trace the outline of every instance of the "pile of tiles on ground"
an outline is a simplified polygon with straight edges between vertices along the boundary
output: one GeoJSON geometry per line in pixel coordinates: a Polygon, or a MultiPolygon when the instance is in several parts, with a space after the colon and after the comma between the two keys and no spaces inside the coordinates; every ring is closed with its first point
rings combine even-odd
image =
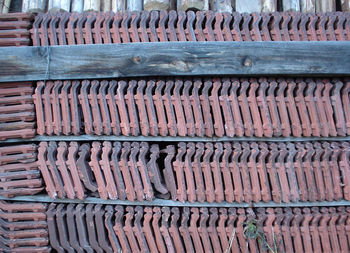
{"type": "Polygon", "coordinates": [[[231,252],[265,252],[269,246],[277,252],[323,252],[345,252],[349,252],[350,231],[347,225],[350,221],[350,209],[342,207],[316,208],[259,208],[255,209],[231,208],[182,208],[129,206],[125,208],[121,206],[82,204],[50,204],[47,213],[49,233],[51,246],[59,252],[87,251],[92,252],[224,252],[232,242],[231,252]]]}
{"type": "Polygon", "coordinates": [[[348,142],[280,143],[251,142],[233,143],[187,143],[181,142],[176,145],[169,145],[161,147],[157,144],[149,144],[145,142],[95,142],[91,145],[87,143],[67,142],[41,142],[38,151],[38,164],[45,182],[47,192],[51,198],[76,198],[83,199],[87,196],[98,196],[103,199],[117,199],[133,201],[151,200],[155,197],[177,201],[202,202],[267,202],[272,201],[276,202],[321,201],[350,200],[350,146],[348,142]]]}
{"type": "Polygon", "coordinates": [[[36,145],[32,144],[26,145],[6,146],[0,147],[0,195],[7,197],[11,197],[19,195],[33,195],[38,193],[43,190],[43,182],[40,171],[38,168],[37,162],[36,145]]]}
{"type": "Polygon", "coordinates": [[[48,229],[47,225],[48,221],[46,214],[47,207],[46,204],[40,203],[18,202],[12,202],[0,201],[0,244],[1,252],[26,252],[30,253],[37,252],[51,252],[51,247],[49,246],[48,229]]]}
{"type": "Polygon", "coordinates": [[[35,110],[32,95],[34,91],[32,84],[27,82],[21,83],[0,83],[0,140],[11,138],[27,138],[34,137],[36,132],[35,117],[35,110]]]}
{"type": "Polygon", "coordinates": [[[203,12],[199,11],[195,12],[191,11],[185,12],[168,11],[134,12],[125,11],[115,13],[111,12],[71,13],[40,13],[36,16],[31,33],[34,46],[44,45],[61,45],[115,43],[140,42],[189,41],[321,41],[350,40],[350,14],[345,12],[338,12],[319,14],[288,12],[283,12],[242,14],[238,13],[215,13],[211,11],[203,12]]]}
{"type": "Polygon", "coordinates": [[[350,135],[350,80],[332,79],[269,79],[263,78],[257,79],[235,78],[189,79],[172,79],[116,81],[72,81],[38,82],[33,97],[36,109],[38,134],[43,135],[77,135],[82,134],[140,136],[197,136],[201,137],[246,136],[268,137],[311,136],[341,136],[350,135]]]}
{"type": "Polygon", "coordinates": [[[29,30],[33,21],[33,15],[28,13],[11,13],[7,14],[0,14],[0,47],[7,46],[29,46],[31,43],[30,34],[29,30]]]}

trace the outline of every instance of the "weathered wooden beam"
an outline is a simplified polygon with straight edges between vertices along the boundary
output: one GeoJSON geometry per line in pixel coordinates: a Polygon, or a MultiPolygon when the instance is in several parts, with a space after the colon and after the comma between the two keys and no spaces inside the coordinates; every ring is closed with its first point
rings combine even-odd
{"type": "Polygon", "coordinates": [[[71,1],[69,0],[49,0],[48,10],[52,12],[56,11],[60,11],[63,10],[68,12],[70,11],[71,1]]]}
{"type": "Polygon", "coordinates": [[[38,135],[33,138],[27,139],[19,138],[2,140],[1,143],[21,143],[25,142],[28,143],[47,141],[70,141],[86,142],[95,141],[126,141],[131,142],[135,141],[140,142],[257,142],[261,141],[266,142],[309,142],[316,141],[339,142],[350,141],[350,136],[322,137],[276,137],[272,138],[266,137],[189,137],[175,136],[177,137],[169,136],[128,136],[106,135],[71,135],[67,136],[63,135],[59,136],[48,136],[38,135]]]}
{"type": "Polygon", "coordinates": [[[81,13],[83,10],[84,4],[83,0],[72,0],[71,5],[71,10],[72,12],[76,12],[81,13]]]}
{"type": "Polygon", "coordinates": [[[112,10],[113,12],[124,11],[126,8],[126,0],[113,0],[112,3],[112,10]]]}
{"type": "Polygon", "coordinates": [[[248,1],[244,0],[236,0],[235,6],[235,10],[238,12],[244,13],[261,12],[262,8],[262,4],[261,0],[252,0],[248,1]]]}
{"type": "Polygon", "coordinates": [[[277,0],[262,0],[262,12],[273,12],[277,11],[277,0]]]}
{"type": "Polygon", "coordinates": [[[345,200],[333,201],[302,202],[280,203],[272,202],[244,203],[232,202],[234,203],[224,202],[219,203],[213,202],[215,203],[202,202],[204,203],[196,202],[184,202],[169,200],[161,199],[157,198],[151,201],[141,201],[115,200],[110,199],[104,200],[100,198],[92,197],[88,197],[83,200],[75,199],[53,199],[46,195],[36,195],[32,196],[18,196],[11,198],[0,196],[0,200],[21,201],[53,203],[70,203],[89,204],[87,203],[96,204],[121,205],[132,206],[164,206],[175,207],[173,206],[182,207],[223,207],[227,208],[232,207],[240,208],[257,207],[270,207],[274,208],[281,207],[325,207],[332,206],[330,207],[341,206],[350,206],[350,201],[345,200]]]}
{"type": "Polygon", "coordinates": [[[125,77],[146,76],[241,75],[350,75],[350,42],[344,41],[326,41],[322,42],[188,42],[106,44],[38,47],[22,47],[0,48],[0,82],[17,81],[42,80],[85,79],[125,77]]]}
{"type": "Polygon", "coordinates": [[[100,0],[84,0],[84,11],[100,11],[100,0]]]}
{"type": "Polygon", "coordinates": [[[300,11],[300,4],[299,0],[283,0],[283,11],[300,11]]]}
{"type": "Polygon", "coordinates": [[[315,0],[300,0],[300,8],[301,12],[307,12],[314,13],[315,11],[315,0]]]}
{"type": "Polygon", "coordinates": [[[44,12],[47,8],[47,0],[23,0],[22,5],[22,12],[44,12]]]}
{"type": "Polygon", "coordinates": [[[350,11],[350,1],[348,0],[341,0],[341,9],[343,12],[348,11],[350,11]]]}
{"type": "Polygon", "coordinates": [[[336,5],[335,0],[316,0],[316,12],[331,12],[335,11],[336,7],[336,5]]]}

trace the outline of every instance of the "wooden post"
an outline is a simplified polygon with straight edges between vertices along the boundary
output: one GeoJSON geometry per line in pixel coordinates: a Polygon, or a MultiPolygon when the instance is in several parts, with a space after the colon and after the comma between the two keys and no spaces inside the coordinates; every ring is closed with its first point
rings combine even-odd
{"type": "Polygon", "coordinates": [[[344,13],[346,11],[350,11],[350,1],[348,0],[341,0],[341,6],[342,4],[341,9],[344,13]]]}
{"type": "Polygon", "coordinates": [[[210,8],[212,10],[215,12],[227,12],[232,13],[232,9],[231,0],[215,0],[213,1],[212,1],[210,5],[211,5],[210,8]]]}
{"type": "Polygon", "coordinates": [[[84,0],[84,11],[100,11],[100,0],[84,0]]]}
{"type": "Polygon", "coordinates": [[[69,12],[70,12],[70,0],[49,0],[48,10],[52,12],[53,11],[59,11],[63,10],[69,12]]]}
{"type": "Polygon", "coordinates": [[[111,0],[102,0],[101,3],[101,11],[106,12],[111,11],[112,7],[111,9],[111,0]]]}
{"type": "Polygon", "coordinates": [[[261,0],[252,0],[248,1],[244,0],[236,0],[236,11],[242,13],[248,13],[257,12],[261,12],[262,8],[261,0]]]}
{"type": "Polygon", "coordinates": [[[46,11],[47,7],[47,0],[23,0],[22,5],[22,12],[42,12],[46,11]]]}
{"type": "Polygon", "coordinates": [[[316,0],[316,12],[331,12],[335,11],[336,7],[335,0],[316,0]]]}
{"type": "Polygon", "coordinates": [[[83,11],[83,7],[84,5],[83,0],[72,0],[71,6],[71,10],[72,12],[76,12],[81,13],[83,11]]]}
{"type": "Polygon", "coordinates": [[[141,0],[127,0],[127,10],[132,11],[141,11],[143,8],[143,1],[141,0]]]}
{"type": "Polygon", "coordinates": [[[170,10],[170,1],[168,0],[144,0],[144,10],[150,11],[155,10],[170,10]]]}
{"type": "Polygon", "coordinates": [[[4,0],[0,0],[0,12],[1,14],[4,6],[4,0]]]}
{"type": "Polygon", "coordinates": [[[301,12],[305,12],[314,13],[316,8],[315,7],[315,0],[300,0],[300,8],[301,12]]]}
{"type": "Polygon", "coordinates": [[[9,9],[11,4],[11,0],[5,0],[4,3],[3,10],[2,8],[2,13],[4,13],[4,14],[9,12],[9,9]]]}
{"type": "Polygon", "coordinates": [[[124,11],[126,8],[126,1],[124,0],[112,0],[112,10],[113,12],[124,11]]]}
{"type": "Polygon", "coordinates": [[[277,0],[262,0],[262,8],[261,12],[273,12],[277,11],[277,0]]]}
{"type": "Polygon", "coordinates": [[[299,0],[283,0],[283,11],[300,11],[300,5],[299,0]]]}

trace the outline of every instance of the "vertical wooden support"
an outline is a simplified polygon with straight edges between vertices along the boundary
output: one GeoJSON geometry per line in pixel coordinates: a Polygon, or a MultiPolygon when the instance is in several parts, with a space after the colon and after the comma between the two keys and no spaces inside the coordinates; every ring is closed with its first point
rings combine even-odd
{"type": "Polygon", "coordinates": [[[185,10],[183,11],[190,10],[198,10],[205,11],[209,9],[209,1],[207,0],[178,0],[177,3],[177,10],[185,10]]]}
{"type": "Polygon", "coordinates": [[[112,10],[113,12],[124,11],[126,8],[126,1],[124,0],[112,0],[112,10]]]}
{"type": "Polygon", "coordinates": [[[6,0],[0,0],[0,13],[2,13],[5,1],[6,0]]]}
{"type": "Polygon", "coordinates": [[[76,12],[81,13],[83,10],[84,4],[83,0],[72,0],[71,6],[71,10],[72,12],[76,12]]]}
{"type": "Polygon", "coordinates": [[[303,12],[307,12],[314,13],[315,11],[315,0],[300,0],[300,11],[303,12]]]}
{"type": "Polygon", "coordinates": [[[277,0],[262,0],[262,8],[261,12],[273,12],[277,11],[277,0]]]}
{"type": "Polygon", "coordinates": [[[248,1],[244,0],[236,0],[236,4],[235,8],[237,12],[244,13],[261,12],[262,8],[262,5],[261,0],[252,0],[248,1]]]}
{"type": "Polygon", "coordinates": [[[335,0],[316,0],[316,12],[332,12],[336,10],[336,7],[335,0]]]}
{"type": "Polygon", "coordinates": [[[350,11],[350,0],[341,0],[341,9],[343,12],[348,11],[350,11]]]}
{"type": "Polygon", "coordinates": [[[150,11],[155,10],[169,10],[170,8],[170,0],[144,0],[144,7],[143,5],[144,10],[150,11]]]}
{"type": "Polygon", "coordinates": [[[111,11],[112,7],[111,0],[101,0],[101,11],[106,12],[111,11]]]}
{"type": "Polygon", "coordinates": [[[283,0],[283,11],[300,11],[300,4],[299,0],[283,0]]]}
{"type": "Polygon", "coordinates": [[[84,0],[84,11],[100,11],[100,0],[84,0]]]}
{"type": "Polygon", "coordinates": [[[22,12],[42,12],[46,11],[47,7],[47,0],[23,0],[22,5],[22,12]]]}
{"type": "Polygon", "coordinates": [[[9,12],[9,9],[11,4],[11,0],[5,0],[4,3],[2,11],[3,14],[4,12],[4,14],[9,12]]]}
{"type": "Polygon", "coordinates": [[[49,0],[48,9],[50,11],[58,11],[63,10],[69,12],[70,12],[70,7],[71,1],[69,0],[49,0]]]}
{"type": "Polygon", "coordinates": [[[210,9],[214,11],[215,12],[227,12],[232,13],[232,9],[231,0],[213,0],[210,5],[210,9]]]}
{"type": "Polygon", "coordinates": [[[141,11],[143,8],[143,1],[141,0],[127,0],[127,10],[132,11],[141,11]]]}

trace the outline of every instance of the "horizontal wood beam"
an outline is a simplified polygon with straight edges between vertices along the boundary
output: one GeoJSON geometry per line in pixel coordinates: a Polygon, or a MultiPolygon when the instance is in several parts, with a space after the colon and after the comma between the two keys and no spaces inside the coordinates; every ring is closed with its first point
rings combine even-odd
{"type": "Polygon", "coordinates": [[[169,136],[132,136],[100,135],[76,135],[67,136],[63,135],[55,136],[42,136],[38,135],[38,136],[28,139],[19,138],[0,141],[0,143],[38,142],[45,141],[79,141],[83,142],[90,141],[132,141],[143,142],[141,141],[150,142],[221,142],[248,142],[256,142],[260,141],[269,142],[296,142],[319,141],[326,141],[330,142],[339,141],[350,141],[350,136],[322,137],[276,137],[272,138],[266,137],[211,137],[213,138],[205,137],[185,137],[179,136],[175,137],[169,136]]]}
{"type": "Polygon", "coordinates": [[[336,41],[338,42],[327,41],[325,42],[180,42],[158,43],[138,43],[87,45],[58,46],[38,47],[6,47],[0,48],[0,82],[17,81],[48,80],[77,79],[158,76],[180,76],[231,75],[344,75],[350,75],[350,42],[336,41]]]}
{"type": "Polygon", "coordinates": [[[52,199],[46,195],[35,195],[31,196],[18,196],[11,198],[0,196],[0,200],[20,201],[35,202],[58,203],[94,204],[120,205],[133,206],[158,206],[181,207],[227,207],[225,208],[234,207],[238,208],[259,207],[270,207],[274,208],[281,207],[312,207],[316,206],[320,207],[337,206],[350,206],[350,201],[343,200],[337,201],[302,202],[280,203],[271,202],[245,203],[232,202],[234,203],[224,202],[219,203],[197,202],[183,202],[170,200],[160,199],[157,198],[151,201],[139,201],[117,200],[104,200],[100,198],[92,197],[88,197],[83,200],[75,199],[52,199]]]}

